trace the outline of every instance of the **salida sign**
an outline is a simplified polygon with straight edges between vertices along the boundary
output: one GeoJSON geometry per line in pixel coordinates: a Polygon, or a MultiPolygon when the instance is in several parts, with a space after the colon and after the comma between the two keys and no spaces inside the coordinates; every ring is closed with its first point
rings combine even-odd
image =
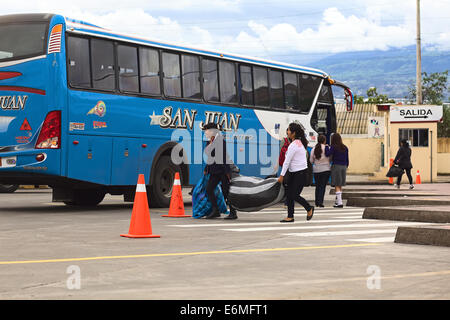
{"type": "Polygon", "coordinates": [[[390,123],[403,122],[437,122],[441,121],[443,115],[442,106],[431,105],[429,106],[390,106],[390,123]]]}

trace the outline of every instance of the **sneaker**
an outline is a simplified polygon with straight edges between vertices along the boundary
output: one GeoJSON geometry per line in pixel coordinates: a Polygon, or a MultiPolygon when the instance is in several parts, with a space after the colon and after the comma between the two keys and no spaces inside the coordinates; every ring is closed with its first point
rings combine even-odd
{"type": "Polygon", "coordinates": [[[338,204],[334,204],[333,207],[336,208],[343,208],[343,204],[339,205],[338,204]]]}
{"type": "Polygon", "coordinates": [[[400,189],[400,185],[394,184],[394,186],[396,189],[400,189]]]}
{"type": "Polygon", "coordinates": [[[410,185],[409,188],[410,189],[414,189],[414,185],[410,185]]]}

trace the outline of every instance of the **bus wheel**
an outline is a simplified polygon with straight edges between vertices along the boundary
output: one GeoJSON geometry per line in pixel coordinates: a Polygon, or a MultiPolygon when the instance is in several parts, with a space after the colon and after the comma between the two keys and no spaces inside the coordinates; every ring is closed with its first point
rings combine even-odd
{"type": "Polygon", "coordinates": [[[85,189],[81,190],[74,190],[73,193],[73,197],[71,201],[65,201],[63,202],[67,205],[74,206],[95,206],[102,202],[105,196],[105,192],[101,190],[93,189],[85,189]]]}
{"type": "Polygon", "coordinates": [[[8,185],[0,184],[0,193],[12,193],[16,191],[18,189],[19,185],[8,185]]]}
{"type": "Polygon", "coordinates": [[[181,178],[182,173],[180,166],[173,164],[170,156],[163,156],[159,158],[159,159],[155,167],[154,179],[151,183],[151,187],[149,191],[150,195],[150,202],[149,204],[153,207],[169,207],[171,198],[174,181],[175,172],[179,172],[181,178]]]}

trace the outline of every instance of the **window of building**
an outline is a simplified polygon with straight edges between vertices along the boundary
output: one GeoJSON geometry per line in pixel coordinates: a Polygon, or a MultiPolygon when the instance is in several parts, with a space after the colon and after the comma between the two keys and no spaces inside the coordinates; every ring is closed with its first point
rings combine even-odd
{"type": "Polygon", "coordinates": [[[257,106],[269,106],[270,104],[269,92],[268,83],[268,73],[267,68],[259,67],[253,67],[254,78],[254,82],[255,104],[257,106]]]}
{"type": "Polygon", "coordinates": [[[183,94],[183,98],[201,99],[200,82],[200,68],[199,59],[197,56],[189,55],[182,55],[182,72],[183,94]]]}
{"type": "Polygon", "coordinates": [[[118,59],[119,79],[119,90],[127,92],[139,92],[138,67],[138,63],[137,48],[132,46],[118,45],[117,48],[118,59]]]}
{"type": "Polygon", "coordinates": [[[108,90],[110,91],[115,90],[115,84],[114,57],[113,42],[111,41],[99,39],[91,39],[91,60],[92,80],[93,88],[103,90],[108,90]]]}
{"type": "Polygon", "coordinates": [[[203,84],[203,88],[204,98],[207,101],[219,101],[218,78],[218,65],[216,60],[207,59],[203,59],[202,62],[203,84]]]}
{"type": "Polygon", "coordinates": [[[159,54],[157,50],[146,48],[140,48],[139,51],[140,73],[140,80],[141,92],[147,94],[156,95],[160,95],[161,91],[160,78],[160,71],[159,54]]]}
{"type": "Polygon", "coordinates": [[[180,64],[180,58],[179,54],[169,53],[164,51],[162,55],[163,71],[163,84],[165,95],[171,97],[181,97],[181,87],[180,64]]]}
{"type": "Polygon", "coordinates": [[[322,80],[321,78],[314,76],[306,74],[299,74],[300,96],[300,111],[305,113],[309,112],[322,80]]]}
{"type": "Polygon", "coordinates": [[[429,145],[429,130],[427,129],[399,129],[399,147],[400,145],[401,140],[406,139],[411,147],[428,147],[429,145]]]}
{"type": "Polygon", "coordinates": [[[240,77],[241,93],[241,103],[244,105],[252,105],[254,104],[253,93],[253,85],[252,70],[250,66],[246,66],[240,65],[239,70],[240,77]]]}
{"type": "Polygon", "coordinates": [[[220,96],[221,102],[226,103],[236,103],[238,102],[236,81],[235,64],[231,62],[220,61],[219,65],[220,91],[220,96]]]}
{"type": "Polygon", "coordinates": [[[89,48],[89,40],[84,38],[74,37],[68,37],[68,63],[69,83],[71,86],[89,88],[91,87],[90,67],[89,48]]]}
{"type": "Polygon", "coordinates": [[[282,72],[273,70],[270,70],[269,74],[270,80],[270,94],[271,106],[274,108],[280,109],[284,109],[283,89],[283,85],[282,72]]]}

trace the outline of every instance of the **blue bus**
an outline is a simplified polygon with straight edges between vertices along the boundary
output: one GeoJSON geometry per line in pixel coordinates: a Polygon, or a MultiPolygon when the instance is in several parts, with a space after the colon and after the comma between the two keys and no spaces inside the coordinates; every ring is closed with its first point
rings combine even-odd
{"type": "MultiPolygon", "coordinates": [[[[133,201],[138,173],[145,174],[150,206],[164,207],[169,205],[175,171],[180,173],[182,185],[194,185],[201,177],[205,163],[197,142],[203,143],[204,137],[199,129],[203,123],[216,122],[223,127],[232,156],[243,175],[262,176],[261,164],[247,160],[254,156],[255,131],[266,133],[264,146],[282,140],[289,122],[296,121],[302,124],[312,147],[319,134],[331,135],[336,129],[336,117],[332,86],[339,86],[344,89],[349,111],[353,104],[351,91],[347,86],[330,78],[325,72],[315,69],[277,62],[175,45],[114,32],[89,23],[54,14],[18,14],[0,16],[0,184],[49,185],[53,191],[53,201],[82,206],[99,204],[107,193],[124,196],[124,201],[133,201]],[[176,131],[192,134],[192,143],[182,143],[173,136],[176,131]],[[180,146],[178,154],[187,161],[173,162],[173,151],[180,146]]],[[[272,152],[271,158],[279,157],[272,152]]]]}

